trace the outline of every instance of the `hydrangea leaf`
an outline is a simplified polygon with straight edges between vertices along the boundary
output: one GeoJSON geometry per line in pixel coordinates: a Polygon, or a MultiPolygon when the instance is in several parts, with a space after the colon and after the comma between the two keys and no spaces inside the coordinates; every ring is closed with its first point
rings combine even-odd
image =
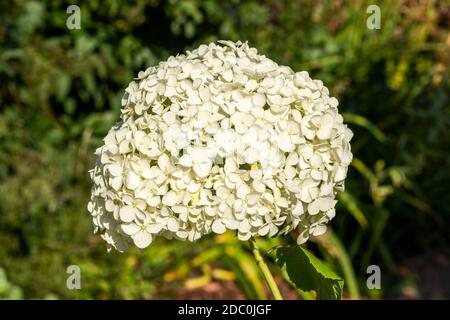
{"type": "Polygon", "coordinates": [[[276,250],[276,261],[279,267],[286,272],[289,280],[297,290],[306,291],[316,291],[316,298],[320,300],[340,300],[344,284],[344,280],[333,272],[329,266],[320,260],[307,250],[299,246],[290,246],[288,247],[281,247],[276,250]]]}

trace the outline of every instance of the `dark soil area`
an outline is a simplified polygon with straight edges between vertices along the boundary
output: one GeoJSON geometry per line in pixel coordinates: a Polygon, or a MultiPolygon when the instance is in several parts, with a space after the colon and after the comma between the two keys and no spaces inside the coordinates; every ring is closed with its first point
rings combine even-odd
{"type": "Polygon", "coordinates": [[[450,299],[450,252],[430,252],[430,253],[412,258],[406,261],[404,265],[400,269],[400,271],[405,278],[411,278],[414,285],[406,287],[403,289],[399,296],[393,297],[391,298],[408,299],[450,299]]]}

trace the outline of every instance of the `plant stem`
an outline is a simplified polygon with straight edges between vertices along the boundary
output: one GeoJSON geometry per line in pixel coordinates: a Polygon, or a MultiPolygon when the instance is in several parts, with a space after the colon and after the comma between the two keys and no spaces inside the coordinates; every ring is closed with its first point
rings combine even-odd
{"type": "Polygon", "coordinates": [[[258,266],[262,272],[266,281],[267,284],[275,300],[283,300],[282,296],[276,283],[268,267],[263,258],[254,238],[250,238],[250,240],[249,240],[252,250],[254,256],[258,266]]]}

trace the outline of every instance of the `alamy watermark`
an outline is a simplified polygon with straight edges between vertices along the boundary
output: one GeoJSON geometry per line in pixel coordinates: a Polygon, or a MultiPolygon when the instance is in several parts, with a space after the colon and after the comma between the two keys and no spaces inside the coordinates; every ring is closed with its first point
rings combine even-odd
{"type": "Polygon", "coordinates": [[[71,265],[67,267],[66,272],[66,273],[70,275],[67,277],[66,284],[67,289],[72,290],[80,290],[81,288],[81,274],[80,267],[77,265],[71,265]]]}
{"type": "Polygon", "coordinates": [[[69,5],[71,6],[67,7],[66,14],[71,14],[66,20],[66,25],[69,30],[80,29],[81,29],[81,11],[79,6],[75,5],[69,5]]]}
{"type": "Polygon", "coordinates": [[[369,290],[377,289],[377,290],[381,289],[381,270],[379,266],[377,265],[369,265],[366,270],[366,274],[369,275],[366,281],[366,285],[369,290]]]}
{"type": "Polygon", "coordinates": [[[369,5],[366,10],[366,14],[371,14],[367,17],[366,24],[367,28],[370,30],[378,29],[377,30],[381,29],[381,10],[379,6],[377,5],[369,5]]]}

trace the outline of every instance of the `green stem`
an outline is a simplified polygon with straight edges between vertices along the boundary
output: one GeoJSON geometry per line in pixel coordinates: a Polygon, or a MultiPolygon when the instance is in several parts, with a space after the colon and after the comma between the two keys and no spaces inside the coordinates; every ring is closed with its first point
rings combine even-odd
{"type": "Polygon", "coordinates": [[[249,240],[252,250],[254,256],[257,264],[263,274],[267,284],[275,300],[283,300],[282,296],[276,283],[268,267],[263,258],[254,238],[250,238],[250,240],[249,240]]]}

